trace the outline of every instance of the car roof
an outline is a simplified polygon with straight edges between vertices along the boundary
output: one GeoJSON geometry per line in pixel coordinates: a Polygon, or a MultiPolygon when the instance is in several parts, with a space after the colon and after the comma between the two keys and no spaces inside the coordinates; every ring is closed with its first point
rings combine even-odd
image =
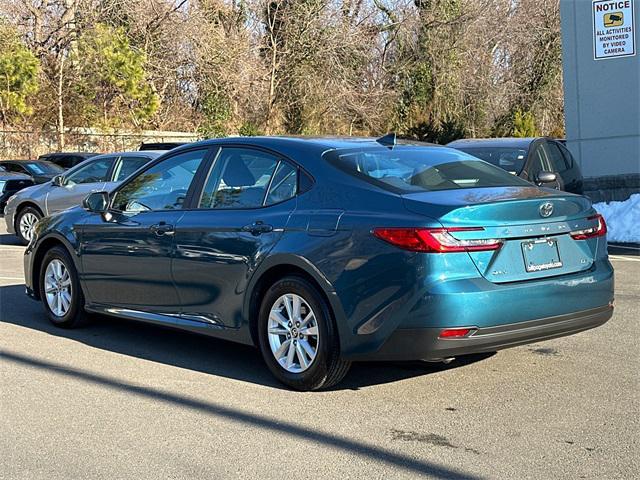
{"type": "MultiPolygon", "coordinates": [[[[349,137],[327,136],[322,137],[308,136],[236,136],[230,137],[208,139],[184,145],[171,150],[172,154],[190,150],[194,148],[207,148],[213,146],[253,147],[269,149],[280,155],[293,160],[304,168],[309,170],[313,174],[316,169],[325,167],[325,163],[316,161],[325,153],[329,151],[352,149],[379,149],[387,147],[379,142],[377,138],[369,137],[349,137]]],[[[412,140],[398,139],[396,143],[398,147],[416,146],[440,148],[447,148],[442,146],[412,140]]],[[[326,167],[330,168],[328,163],[326,167]]]]}
{"type": "MultiPolygon", "coordinates": [[[[316,145],[331,149],[344,148],[356,148],[368,145],[373,146],[381,146],[382,144],[378,142],[379,137],[358,137],[336,136],[303,136],[290,135],[286,136],[235,137],[213,138],[199,142],[189,143],[180,148],[188,147],[194,145],[225,143],[239,143],[269,145],[296,145],[303,146],[316,145]]],[[[407,139],[397,138],[396,145],[428,145],[433,146],[434,144],[407,139]]]]}
{"type": "Polygon", "coordinates": [[[94,156],[92,159],[98,159],[104,157],[138,157],[142,156],[150,159],[154,159],[158,157],[167,152],[167,150],[147,150],[145,151],[132,151],[114,152],[106,153],[94,156]]]}
{"type": "Polygon", "coordinates": [[[507,137],[501,138],[477,138],[456,140],[447,144],[447,146],[455,148],[472,147],[508,147],[528,149],[532,142],[545,137],[527,137],[523,138],[507,137]]]}
{"type": "Polygon", "coordinates": [[[98,153],[92,152],[51,152],[39,156],[45,158],[54,157],[67,156],[71,156],[90,157],[98,155],[98,153]]]}
{"type": "Polygon", "coordinates": [[[33,159],[13,159],[9,160],[0,160],[0,163],[52,163],[47,160],[33,159]]]}

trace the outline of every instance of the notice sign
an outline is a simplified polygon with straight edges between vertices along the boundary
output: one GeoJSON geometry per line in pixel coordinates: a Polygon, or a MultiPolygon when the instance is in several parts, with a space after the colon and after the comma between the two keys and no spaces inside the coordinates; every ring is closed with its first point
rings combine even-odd
{"type": "Polygon", "coordinates": [[[595,0],[592,4],[593,12],[594,60],[631,56],[635,55],[635,37],[633,4],[635,0],[595,0]]]}

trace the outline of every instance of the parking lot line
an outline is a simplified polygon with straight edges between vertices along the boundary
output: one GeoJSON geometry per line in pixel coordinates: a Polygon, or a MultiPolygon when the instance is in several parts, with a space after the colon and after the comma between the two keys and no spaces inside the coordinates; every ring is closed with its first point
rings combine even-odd
{"type": "Polygon", "coordinates": [[[640,258],[631,257],[627,256],[612,255],[608,255],[610,259],[616,261],[623,261],[640,262],[640,258]]]}

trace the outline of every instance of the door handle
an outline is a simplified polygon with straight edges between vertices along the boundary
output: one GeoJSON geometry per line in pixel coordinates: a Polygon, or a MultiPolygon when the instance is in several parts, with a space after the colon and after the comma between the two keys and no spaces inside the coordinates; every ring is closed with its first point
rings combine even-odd
{"type": "Polygon", "coordinates": [[[257,221],[252,224],[247,225],[242,227],[242,231],[250,233],[257,236],[263,233],[268,233],[274,230],[272,225],[265,224],[261,221],[257,221]]]}
{"type": "Polygon", "coordinates": [[[165,222],[160,222],[159,224],[155,224],[150,227],[150,230],[157,236],[162,236],[166,235],[169,236],[175,234],[175,229],[173,225],[166,224],[165,222]]]}

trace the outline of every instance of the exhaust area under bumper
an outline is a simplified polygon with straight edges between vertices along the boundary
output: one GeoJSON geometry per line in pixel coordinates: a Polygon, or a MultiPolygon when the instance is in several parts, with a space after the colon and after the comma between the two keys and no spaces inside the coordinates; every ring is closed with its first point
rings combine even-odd
{"type": "Polygon", "coordinates": [[[613,304],[568,314],[535,320],[489,327],[477,328],[472,335],[466,337],[440,338],[440,334],[445,328],[399,329],[395,331],[377,352],[351,358],[353,360],[434,360],[476,353],[489,352],[569,335],[600,326],[608,321],[613,316],[613,304]]]}

